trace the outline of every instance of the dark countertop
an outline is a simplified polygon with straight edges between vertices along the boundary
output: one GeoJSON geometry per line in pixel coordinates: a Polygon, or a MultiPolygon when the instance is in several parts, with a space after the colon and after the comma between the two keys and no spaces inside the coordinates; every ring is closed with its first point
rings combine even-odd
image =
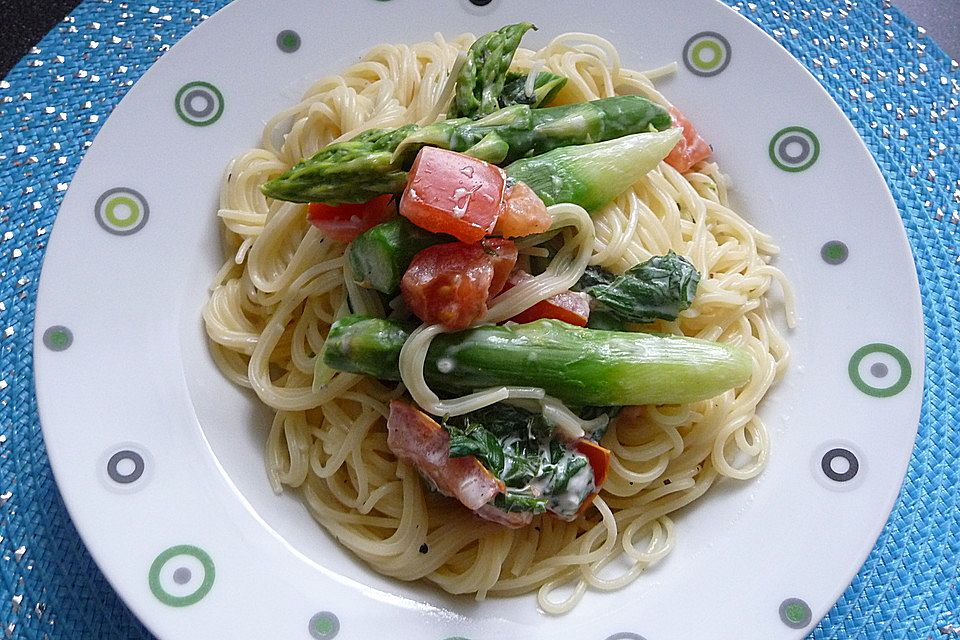
{"type": "MultiPolygon", "coordinates": [[[[70,11],[78,4],[81,0],[0,0],[0,77],[4,76],[17,61],[70,11]]],[[[899,8],[912,20],[927,31],[928,35],[954,59],[960,59],[960,0],[894,0],[893,5],[899,8]]],[[[872,0],[878,2],[885,0],[872,0]]]]}

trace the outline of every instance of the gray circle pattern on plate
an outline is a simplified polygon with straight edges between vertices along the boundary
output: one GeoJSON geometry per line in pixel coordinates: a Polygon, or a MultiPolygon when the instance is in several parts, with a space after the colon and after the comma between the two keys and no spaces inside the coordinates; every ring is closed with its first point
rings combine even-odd
{"type": "Polygon", "coordinates": [[[711,77],[720,74],[730,63],[732,56],[732,49],[728,40],[719,33],[711,31],[704,31],[694,35],[685,43],[682,53],[682,62],[691,73],[701,77],[711,77]]]}
{"type": "Polygon", "coordinates": [[[125,236],[136,233],[146,225],[149,217],[149,206],[145,197],[136,190],[126,187],[116,187],[105,191],[98,199],[94,207],[94,213],[98,224],[106,231],[114,235],[125,236]]]}
{"type": "Polygon", "coordinates": [[[143,476],[146,466],[143,456],[137,452],[129,449],[124,449],[113,454],[108,461],[107,466],[107,473],[111,480],[120,484],[130,484],[137,481],[143,476]],[[128,472],[120,467],[128,467],[132,464],[132,468],[128,472]]]}

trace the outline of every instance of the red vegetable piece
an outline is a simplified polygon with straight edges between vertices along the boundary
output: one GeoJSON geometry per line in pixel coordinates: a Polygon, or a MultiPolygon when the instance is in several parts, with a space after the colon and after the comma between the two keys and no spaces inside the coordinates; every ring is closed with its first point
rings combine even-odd
{"type": "Polygon", "coordinates": [[[710,157],[712,150],[710,146],[699,134],[697,130],[693,125],[679,110],[671,106],[669,110],[674,127],[681,127],[683,131],[683,136],[664,160],[682,173],[686,173],[697,163],[710,157]]]}
{"type": "Polygon", "coordinates": [[[592,502],[599,492],[607,477],[610,463],[611,451],[587,438],[580,438],[575,445],[575,449],[580,453],[587,457],[593,471],[595,490],[585,498],[578,511],[578,515],[582,514],[592,502]]]}
{"type": "Polygon", "coordinates": [[[503,482],[495,477],[472,455],[455,458],[449,456],[449,434],[434,420],[411,404],[394,399],[390,404],[390,411],[387,423],[388,435],[387,444],[391,451],[399,458],[413,465],[435,485],[440,492],[447,496],[454,497],[471,510],[479,509],[492,500],[499,493],[505,490],[503,482]]]}
{"type": "Polygon", "coordinates": [[[449,234],[466,243],[478,242],[493,230],[500,212],[504,195],[505,175],[501,169],[489,163],[458,153],[434,147],[424,147],[418,154],[409,174],[408,182],[400,203],[399,211],[413,223],[431,232],[449,234]]]}
{"type": "Polygon", "coordinates": [[[498,294],[503,290],[516,263],[518,256],[518,251],[514,242],[508,239],[494,238],[487,238],[481,243],[485,251],[492,261],[493,275],[488,293],[488,299],[498,294]]]}
{"type": "Polygon", "coordinates": [[[579,438],[575,444],[575,449],[587,458],[593,470],[594,476],[594,483],[597,490],[601,488],[606,479],[609,467],[611,455],[610,450],[587,438],[579,438]]]}
{"type": "Polygon", "coordinates": [[[499,287],[516,262],[517,251],[513,241],[491,238],[475,244],[466,244],[458,242],[433,245],[416,254],[401,281],[401,292],[408,307],[424,322],[440,324],[450,329],[465,329],[487,312],[487,303],[493,287],[499,282],[499,287]]]}
{"type": "Polygon", "coordinates": [[[348,243],[365,231],[393,217],[390,204],[393,197],[390,193],[377,197],[367,203],[330,205],[325,203],[310,203],[308,209],[308,221],[322,231],[324,236],[338,242],[348,243]]]}
{"type": "MultiPolygon", "coordinates": [[[[559,320],[580,327],[586,326],[590,310],[588,293],[565,291],[537,303],[513,317],[512,321],[523,324],[546,318],[559,320]]],[[[508,280],[506,289],[533,278],[530,274],[518,270],[513,273],[508,280]]]]}
{"type": "Polygon", "coordinates": [[[538,195],[528,186],[522,182],[518,182],[506,190],[503,206],[493,233],[510,238],[526,236],[547,231],[552,226],[552,219],[547,210],[546,206],[538,195]]]}

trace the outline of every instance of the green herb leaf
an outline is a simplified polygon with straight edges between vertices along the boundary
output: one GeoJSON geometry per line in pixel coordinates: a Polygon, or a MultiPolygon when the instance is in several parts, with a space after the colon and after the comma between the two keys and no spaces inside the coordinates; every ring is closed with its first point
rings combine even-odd
{"type": "Polygon", "coordinates": [[[619,277],[599,267],[589,267],[577,285],[578,290],[585,291],[613,315],[626,322],[648,323],[658,319],[673,320],[692,304],[701,275],[687,259],[672,252],[664,256],[657,256],[632,268],[619,277]]]}
{"type": "Polygon", "coordinates": [[[544,513],[547,507],[548,499],[544,497],[539,497],[520,492],[508,491],[496,496],[493,502],[494,506],[506,512],[512,512],[527,511],[537,514],[544,513]]]}

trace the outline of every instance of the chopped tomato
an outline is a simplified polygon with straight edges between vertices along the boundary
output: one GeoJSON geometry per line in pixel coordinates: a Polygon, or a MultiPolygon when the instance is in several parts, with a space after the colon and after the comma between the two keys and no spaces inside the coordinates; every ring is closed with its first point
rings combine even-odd
{"type": "Polygon", "coordinates": [[[443,495],[454,497],[471,510],[479,509],[492,500],[499,493],[505,490],[503,482],[495,477],[472,455],[454,458],[449,457],[449,434],[434,420],[411,404],[395,399],[390,404],[390,411],[387,423],[388,434],[387,445],[398,458],[413,465],[436,486],[443,495]]]}
{"type": "Polygon", "coordinates": [[[501,169],[489,163],[458,153],[434,147],[424,147],[418,154],[410,171],[407,185],[400,202],[399,212],[413,223],[431,232],[449,234],[464,242],[471,243],[479,241],[493,230],[500,212],[504,195],[505,175],[501,169]]]}
{"type": "MultiPolygon", "coordinates": [[[[559,320],[576,326],[585,327],[588,321],[590,310],[589,302],[590,298],[588,293],[565,291],[539,302],[511,318],[512,321],[523,324],[546,318],[559,320]]],[[[507,281],[506,290],[533,278],[530,274],[518,270],[511,274],[507,281]]]]}
{"type": "Polygon", "coordinates": [[[601,488],[606,479],[609,467],[611,455],[610,450],[587,438],[579,438],[575,444],[575,449],[587,458],[591,465],[594,475],[594,483],[597,490],[601,488]]]}
{"type": "Polygon", "coordinates": [[[664,160],[682,173],[686,173],[697,163],[710,157],[712,150],[710,146],[699,134],[697,130],[689,120],[678,110],[674,107],[669,108],[674,127],[681,127],[683,131],[683,136],[664,160]]]}
{"type": "Polygon", "coordinates": [[[322,231],[325,236],[337,242],[348,243],[365,231],[389,219],[392,215],[390,203],[393,197],[390,193],[377,197],[366,203],[333,205],[322,203],[310,203],[308,209],[308,221],[322,231]]]}
{"type": "Polygon", "coordinates": [[[575,449],[587,458],[593,471],[595,490],[585,498],[578,511],[578,515],[584,512],[599,492],[606,479],[610,463],[611,451],[595,442],[586,438],[580,438],[575,444],[575,449]]]}
{"type": "Polygon", "coordinates": [[[502,209],[493,233],[509,238],[525,236],[548,231],[552,224],[552,219],[540,197],[528,186],[522,182],[518,182],[506,190],[502,209]]]}
{"type": "Polygon", "coordinates": [[[517,250],[513,241],[490,237],[474,245],[457,242],[434,245],[416,254],[401,281],[401,292],[408,307],[424,322],[440,324],[449,329],[465,329],[487,312],[487,302],[494,288],[501,289],[517,258],[517,250]]]}
{"type": "Polygon", "coordinates": [[[498,294],[503,290],[516,263],[518,256],[518,251],[515,244],[510,239],[488,238],[481,242],[486,254],[491,258],[493,269],[493,275],[488,293],[488,299],[498,294]]]}

